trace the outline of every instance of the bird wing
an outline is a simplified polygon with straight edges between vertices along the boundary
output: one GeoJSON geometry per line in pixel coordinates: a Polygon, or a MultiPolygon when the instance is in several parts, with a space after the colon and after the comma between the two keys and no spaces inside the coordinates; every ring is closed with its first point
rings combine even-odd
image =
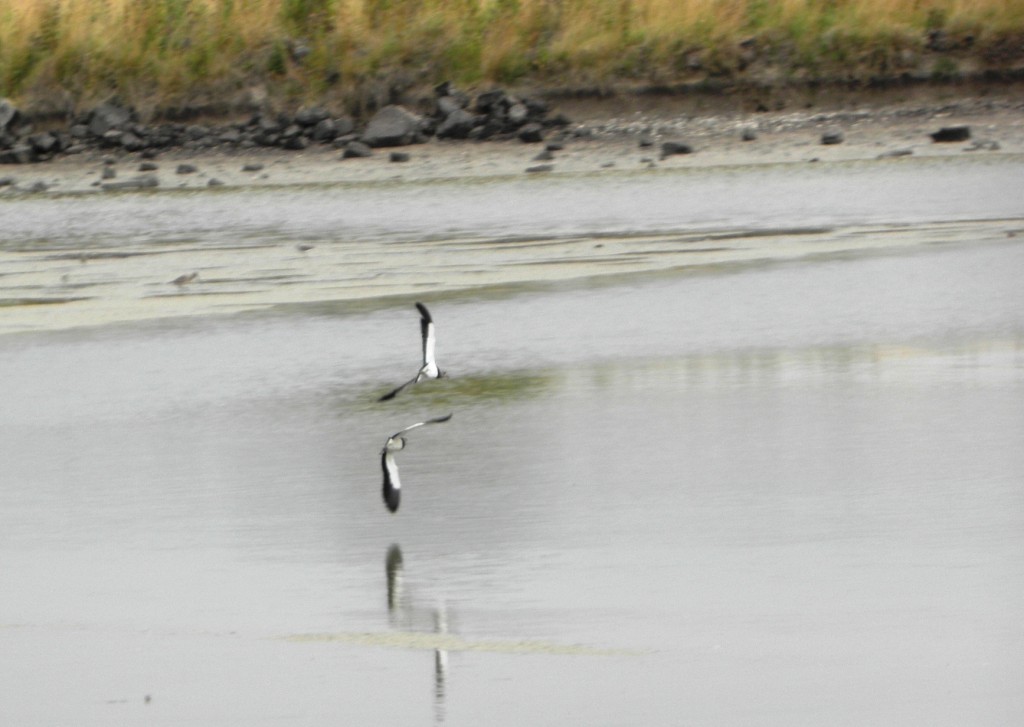
{"type": "Polygon", "coordinates": [[[419,379],[419,375],[401,385],[379,398],[378,402],[386,401],[392,399],[405,388],[410,385],[417,382],[419,379]]]}
{"type": "Polygon", "coordinates": [[[392,453],[386,450],[382,454],[382,468],[383,474],[382,497],[389,511],[393,513],[398,510],[400,503],[400,482],[397,464],[392,453]]]}
{"type": "Polygon", "coordinates": [[[436,367],[436,358],[435,354],[436,342],[436,336],[435,327],[430,314],[426,307],[421,303],[415,303],[421,315],[421,329],[423,356],[423,362],[425,366],[429,366],[436,367]]]}
{"type": "Polygon", "coordinates": [[[447,415],[434,418],[421,422],[416,423],[409,426],[392,435],[392,438],[397,437],[413,429],[426,425],[446,422],[452,418],[452,412],[447,415]]]}

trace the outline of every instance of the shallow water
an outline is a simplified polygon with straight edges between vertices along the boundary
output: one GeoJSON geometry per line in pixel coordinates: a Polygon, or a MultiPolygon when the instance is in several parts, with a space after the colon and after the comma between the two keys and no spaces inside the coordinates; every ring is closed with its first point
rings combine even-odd
{"type": "MultiPolygon", "coordinates": [[[[679,270],[550,288],[511,287],[455,294],[424,288],[439,329],[439,362],[452,376],[381,405],[374,398],[415,372],[419,329],[412,305],[294,306],[245,315],[0,336],[0,433],[3,467],[0,500],[0,712],[11,724],[339,724],[862,724],[1005,725],[1022,719],[1024,546],[1024,246],[1004,234],[972,240],[968,226],[939,244],[864,244],[851,253],[679,270]],[[381,504],[379,450],[388,435],[412,422],[451,411],[451,422],[414,431],[399,458],[405,493],[393,517],[381,504]]],[[[944,209],[900,222],[917,227],[957,222],[960,213],[944,209]]],[[[797,222],[793,209],[771,224],[797,222]]],[[[112,213],[111,226],[135,224],[112,213]]],[[[850,224],[881,224],[882,214],[850,224]]]]}

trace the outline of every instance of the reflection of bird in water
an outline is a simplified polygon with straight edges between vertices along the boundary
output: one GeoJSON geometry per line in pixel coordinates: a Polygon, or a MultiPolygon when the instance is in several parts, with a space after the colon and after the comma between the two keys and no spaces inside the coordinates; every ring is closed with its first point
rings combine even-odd
{"type": "Polygon", "coordinates": [[[185,274],[181,275],[170,282],[178,287],[182,287],[194,281],[198,276],[198,272],[191,272],[193,273],[185,274]]]}
{"type": "Polygon", "coordinates": [[[446,374],[438,368],[435,355],[436,341],[435,328],[430,313],[422,303],[416,302],[416,306],[421,315],[421,327],[423,362],[416,376],[412,379],[382,396],[378,401],[384,401],[392,399],[407,386],[429,379],[445,378],[446,374]]]}
{"type": "MultiPolygon", "coordinates": [[[[439,724],[443,724],[445,717],[445,691],[448,673],[448,655],[447,650],[438,647],[434,652],[434,686],[435,708],[435,721],[439,724]]],[[[435,634],[444,635],[448,633],[447,615],[446,606],[442,603],[435,612],[435,634]]]]}
{"type": "Polygon", "coordinates": [[[396,542],[388,548],[386,558],[387,598],[389,615],[393,615],[396,611],[403,594],[403,582],[402,578],[403,558],[400,546],[396,542]]]}
{"type": "MultiPolygon", "coordinates": [[[[424,609],[417,609],[405,591],[403,575],[404,563],[401,547],[396,543],[388,548],[385,561],[389,623],[394,627],[404,631],[426,631],[424,622],[428,612],[424,609]],[[420,628],[416,627],[417,621],[422,624],[420,628]]],[[[448,678],[448,654],[446,649],[439,642],[434,650],[434,708],[436,724],[443,724],[445,720],[445,708],[446,686],[448,678]]],[[[447,607],[442,602],[438,607],[429,612],[432,617],[432,631],[441,637],[449,632],[447,607]]]]}
{"type": "Polygon", "coordinates": [[[411,425],[390,436],[381,452],[382,458],[383,481],[382,494],[385,503],[390,512],[394,513],[398,510],[400,503],[400,484],[398,468],[393,453],[405,448],[406,440],[401,435],[413,429],[424,425],[447,422],[452,417],[451,413],[447,415],[431,419],[411,425]]]}

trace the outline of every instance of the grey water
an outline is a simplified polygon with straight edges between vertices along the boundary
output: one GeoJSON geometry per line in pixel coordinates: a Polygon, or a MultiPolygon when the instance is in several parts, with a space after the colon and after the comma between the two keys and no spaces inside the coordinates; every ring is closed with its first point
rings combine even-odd
{"type": "MultiPolygon", "coordinates": [[[[0,337],[0,715],[9,724],[330,724],[565,725],[1013,724],[1024,718],[1024,352],[1024,245],[1009,236],[1002,242],[927,245],[911,250],[718,268],[597,284],[425,296],[437,323],[439,364],[451,374],[382,405],[375,398],[416,372],[419,324],[411,303],[356,309],[300,306],[270,313],[0,337]],[[451,422],[414,431],[399,458],[404,492],[400,511],[391,516],[380,501],[380,449],[388,435],[415,421],[452,411],[451,422]]],[[[967,219],[972,211],[921,205],[918,220],[967,219]]],[[[992,192],[972,209],[1009,217],[1014,205],[992,192]]],[[[629,226],[625,205],[609,221],[570,234],[629,226]]],[[[801,219],[798,201],[773,213],[775,225],[801,219]]],[[[136,216],[115,214],[106,224],[135,235],[136,216]]]]}
{"type": "Polygon", "coordinates": [[[0,216],[5,221],[0,250],[77,246],[87,249],[125,242],[144,248],[157,244],[187,243],[256,245],[278,240],[375,240],[398,241],[467,236],[501,239],[512,237],[632,234],[685,230],[756,229],[1018,218],[1022,210],[1019,190],[1024,183],[1024,165],[1016,154],[1002,157],[939,158],[798,165],[762,165],[646,171],[614,171],[601,174],[435,181],[413,184],[385,182],[363,185],[315,185],[250,189],[242,199],[230,188],[219,193],[169,190],[153,194],[73,194],[0,199],[0,216]]]}

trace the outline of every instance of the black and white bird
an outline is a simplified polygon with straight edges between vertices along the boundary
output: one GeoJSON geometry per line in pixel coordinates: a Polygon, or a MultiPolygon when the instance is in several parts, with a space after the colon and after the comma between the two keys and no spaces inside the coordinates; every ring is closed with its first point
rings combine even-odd
{"type": "Polygon", "coordinates": [[[394,398],[397,394],[410,385],[429,379],[436,379],[443,378],[447,375],[437,366],[435,354],[436,344],[436,336],[435,327],[428,309],[422,303],[416,302],[416,306],[420,313],[421,317],[420,323],[421,327],[423,362],[421,367],[415,377],[381,397],[378,401],[386,401],[394,398]]]}
{"type": "Polygon", "coordinates": [[[394,457],[394,453],[405,448],[406,440],[402,435],[413,429],[430,424],[443,423],[451,419],[452,413],[447,415],[431,419],[408,426],[388,438],[381,452],[381,459],[383,474],[382,497],[389,511],[393,513],[398,510],[400,503],[401,486],[397,464],[394,457]]]}

